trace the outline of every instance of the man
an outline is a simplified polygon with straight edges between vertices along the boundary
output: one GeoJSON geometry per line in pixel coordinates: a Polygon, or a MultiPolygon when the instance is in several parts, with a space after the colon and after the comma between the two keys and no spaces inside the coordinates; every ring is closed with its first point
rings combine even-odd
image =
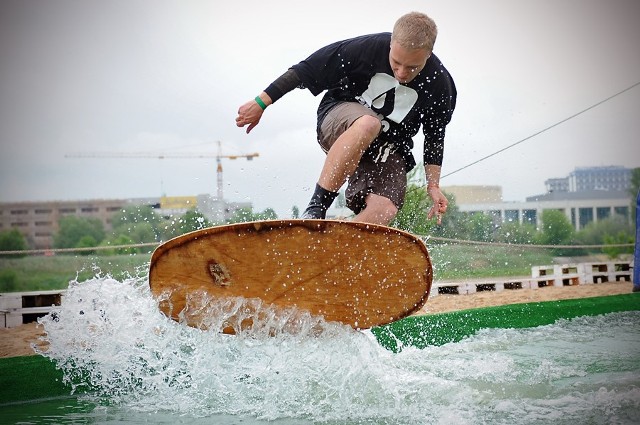
{"type": "Polygon", "coordinates": [[[393,219],[403,204],[407,183],[406,174],[417,164],[411,152],[413,139],[422,124],[424,136],[424,157],[427,191],[433,202],[427,218],[436,217],[439,225],[449,203],[439,188],[445,130],[455,107],[457,92],[452,78],[439,60],[432,52],[437,33],[435,22],[425,14],[413,12],[398,18],[392,33],[373,34],[337,42],[322,48],[284,73],[255,98],[240,107],[236,121],[238,127],[247,126],[247,134],[258,124],[265,109],[294,88],[308,88],[315,96],[327,90],[318,108],[318,142],[327,155],[313,195],[301,218],[323,219],[341,187],[348,178],[346,194],[347,206],[356,213],[355,220],[386,225],[393,219]]]}

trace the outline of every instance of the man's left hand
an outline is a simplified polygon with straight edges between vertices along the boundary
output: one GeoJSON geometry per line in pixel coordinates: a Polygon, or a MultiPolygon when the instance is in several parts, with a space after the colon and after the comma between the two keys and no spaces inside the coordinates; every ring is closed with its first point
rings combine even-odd
{"type": "Polygon", "coordinates": [[[433,202],[433,205],[429,211],[427,218],[430,219],[435,216],[437,220],[437,224],[440,225],[442,222],[442,215],[446,213],[448,204],[448,200],[442,192],[439,187],[435,186],[430,186],[432,187],[427,187],[427,191],[433,202]]]}

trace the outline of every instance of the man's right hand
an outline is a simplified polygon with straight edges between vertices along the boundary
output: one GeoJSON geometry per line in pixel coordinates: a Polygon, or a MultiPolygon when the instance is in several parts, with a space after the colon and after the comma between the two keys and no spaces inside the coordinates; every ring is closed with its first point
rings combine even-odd
{"type": "MultiPolygon", "coordinates": [[[[243,127],[248,126],[246,130],[247,135],[259,122],[264,111],[255,99],[245,103],[239,108],[236,120],[236,125],[239,127],[243,127]]],[[[271,105],[271,99],[263,92],[260,97],[265,105],[271,105]]]]}

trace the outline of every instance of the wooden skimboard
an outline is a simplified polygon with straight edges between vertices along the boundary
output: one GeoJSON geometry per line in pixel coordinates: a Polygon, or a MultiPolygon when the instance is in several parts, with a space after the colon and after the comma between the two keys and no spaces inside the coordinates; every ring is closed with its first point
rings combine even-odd
{"type": "MultiPolygon", "coordinates": [[[[325,320],[341,322],[357,329],[364,329],[393,322],[419,310],[426,303],[432,280],[432,267],[426,246],[420,239],[406,232],[383,226],[348,221],[326,220],[275,220],[235,224],[209,228],[189,233],[163,243],[153,253],[150,264],[149,282],[152,293],[158,298],[161,311],[172,319],[186,321],[182,313],[191,293],[218,299],[241,297],[247,299],[256,298],[276,308],[293,308],[304,310],[315,316],[323,316],[325,320]]],[[[202,328],[202,321],[186,318],[187,325],[202,328]]],[[[235,330],[225,329],[230,334],[235,330]]]]}

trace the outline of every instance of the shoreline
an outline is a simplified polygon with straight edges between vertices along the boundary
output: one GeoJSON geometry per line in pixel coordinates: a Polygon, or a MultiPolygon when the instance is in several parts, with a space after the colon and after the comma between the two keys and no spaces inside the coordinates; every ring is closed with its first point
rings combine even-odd
{"type": "MultiPolygon", "coordinates": [[[[587,298],[632,293],[632,282],[607,282],[605,283],[559,287],[552,286],[535,289],[524,289],[504,290],[499,292],[487,291],[470,294],[450,295],[441,294],[430,298],[425,305],[416,315],[428,315],[469,309],[489,307],[512,304],[551,301],[567,299],[587,298]]],[[[11,328],[0,328],[0,358],[35,355],[30,344],[34,344],[41,348],[45,348],[46,344],[38,339],[46,335],[43,327],[34,322],[11,328]]]]}

